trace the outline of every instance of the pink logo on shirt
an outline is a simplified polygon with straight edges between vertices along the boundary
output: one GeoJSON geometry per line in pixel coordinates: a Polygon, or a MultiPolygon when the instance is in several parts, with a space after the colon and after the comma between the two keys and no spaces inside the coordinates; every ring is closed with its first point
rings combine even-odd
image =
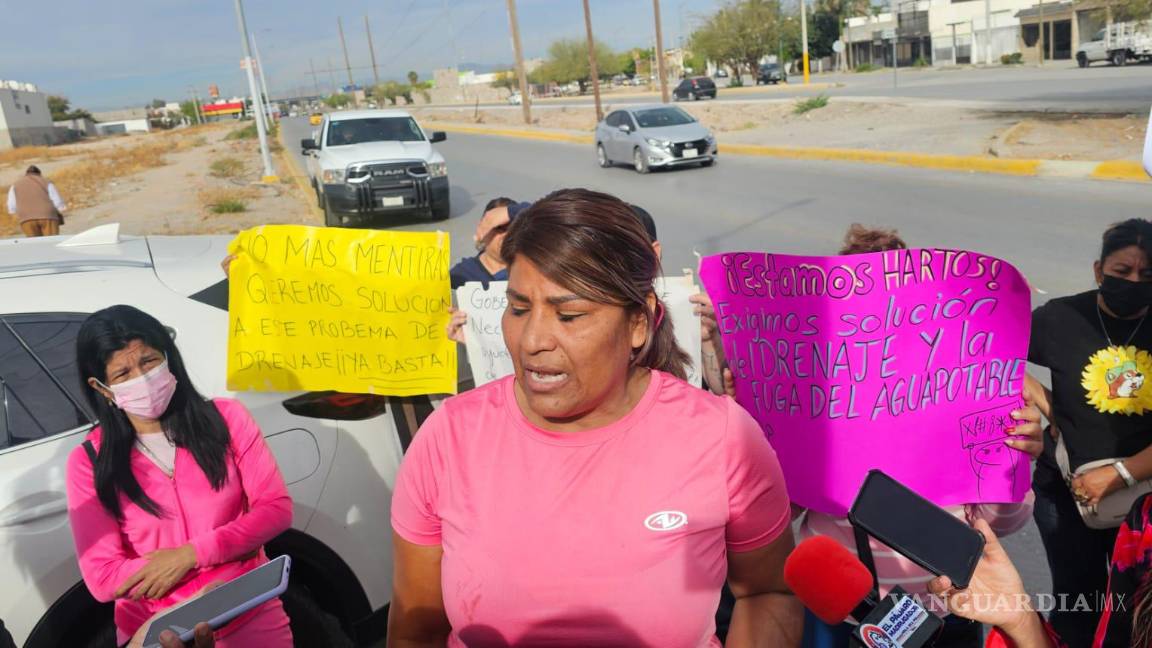
{"type": "Polygon", "coordinates": [[[644,524],[649,530],[661,532],[664,531],[670,531],[681,528],[687,524],[687,516],[683,512],[675,511],[661,511],[652,514],[646,518],[644,524]]]}

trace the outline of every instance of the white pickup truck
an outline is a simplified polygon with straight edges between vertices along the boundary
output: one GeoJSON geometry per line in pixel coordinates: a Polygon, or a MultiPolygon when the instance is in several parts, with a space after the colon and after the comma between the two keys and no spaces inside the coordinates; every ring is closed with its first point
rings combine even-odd
{"type": "Polygon", "coordinates": [[[428,136],[410,114],[399,110],[357,110],[325,114],[316,136],[301,141],[312,186],[328,226],[367,224],[374,220],[402,214],[416,213],[437,220],[446,220],[450,215],[449,184],[445,159],[431,144],[446,140],[445,132],[433,132],[428,136]]]}
{"type": "Polygon", "coordinates": [[[1107,61],[1116,66],[1124,66],[1127,62],[1152,59],[1152,29],[1147,22],[1122,22],[1111,24],[1098,31],[1092,40],[1083,44],[1076,52],[1076,59],[1080,67],[1084,68],[1095,62],[1107,61]]]}

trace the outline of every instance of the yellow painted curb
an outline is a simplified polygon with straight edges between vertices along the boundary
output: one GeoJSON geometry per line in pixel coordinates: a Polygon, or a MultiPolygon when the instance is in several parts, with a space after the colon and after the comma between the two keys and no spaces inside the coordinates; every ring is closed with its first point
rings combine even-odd
{"type": "Polygon", "coordinates": [[[855,149],[779,147],[733,144],[720,144],[720,153],[791,159],[862,162],[935,169],[1027,176],[1037,176],[1041,160],[989,158],[972,156],[961,156],[855,149]]]}
{"type": "MultiPolygon", "coordinates": [[[[1022,176],[1038,176],[1041,160],[1018,160],[969,156],[957,156],[856,149],[777,147],[721,143],[720,154],[729,154],[790,159],[861,162],[935,169],[978,172],[1022,176]]],[[[587,144],[593,144],[593,138],[589,136],[506,128],[489,128],[437,123],[435,129],[462,133],[587,144]]]]}
{"type": "Polygon", "coordinates": [[[495,136],[510,137],[548,141],[557,141],[581,144],[593,144],[593,137],[586,135],[579,135],[542,131],[535,131],[523,129],[493,128],[477,127],[447,123],[429,122],[434,125],[434,129],[449,132],[495,136]]]}
{"type": "Polygon", "coordinates": [[[1152,180],[1139,161],[1121,160],[1100,162],[1093,171],[1091,177],[1098,179],[1118,180],[1142,182],[1148,182],[1152,180]]]}

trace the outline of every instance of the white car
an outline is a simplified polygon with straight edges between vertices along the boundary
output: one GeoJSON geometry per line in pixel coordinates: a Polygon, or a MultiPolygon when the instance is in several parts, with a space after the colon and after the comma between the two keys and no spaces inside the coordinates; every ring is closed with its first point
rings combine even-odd
{"type": "Polygon", "coordinates": [[[364,223],[398,214],[416,212],[436,220],[445,220],[450,216],[449,184],[445,159],[431,144],[446,140],[446,134],[438,131],[427,135],[410,114],[399,110],[354,110],[326,114],[320,125],[319,136],[302,140],[301,145],[311,181],[319,206],[325,211],[325,225],[332,226],[364,223]]]}
{"type": "Polygon", "coordinates": [[[511,105],[522,105],[522,96],[520,92],[512,92],[507,99],[507,103],[511,105]]]}
{"type": "Polygon", "coordinates": [[[428,397],[400,399],[341,393],[230,393],[225,385],[228,286],[219,267],[229,236],[119,237],[117,226],[107,225],[73,237],[0,240],[0,476],[0,617],[24,648],[86,647],[94,637],[114,637],[110,604],[97,604],[82,582],[66,511],[65,466],[67,457],[92,427],[75,361],[75,337],[87,314],[117,303],[131,304],[153,315],[172,330],[196,386],[203,394],[237,397],[252,411],[276,457],[294,502],[293,527],[265,546],[269,555],[291,554],[293,562],[291,585],[283,600],[294,624],[322,624],[337,633],[327,645],[340,646],[339,630],[363,643],[382,635],[392,586],[390,504],[395,475],[414,428],[433,410],[428,397]]]}

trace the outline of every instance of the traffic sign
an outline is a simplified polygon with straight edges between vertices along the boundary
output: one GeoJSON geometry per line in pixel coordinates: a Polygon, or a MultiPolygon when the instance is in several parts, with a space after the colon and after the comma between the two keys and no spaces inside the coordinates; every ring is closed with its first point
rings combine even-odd
{"type": "Polygon", "coordinates": [[[882,39],[894,39],[896,36],[896,29],[886,29],[882,31],[882,39]]]}
{"type": "Polygon", "coordinates": [[[838,54],[843,52],[845,48],[843,41],[837,39],[832,45],[832,51],[838,54]]]}

